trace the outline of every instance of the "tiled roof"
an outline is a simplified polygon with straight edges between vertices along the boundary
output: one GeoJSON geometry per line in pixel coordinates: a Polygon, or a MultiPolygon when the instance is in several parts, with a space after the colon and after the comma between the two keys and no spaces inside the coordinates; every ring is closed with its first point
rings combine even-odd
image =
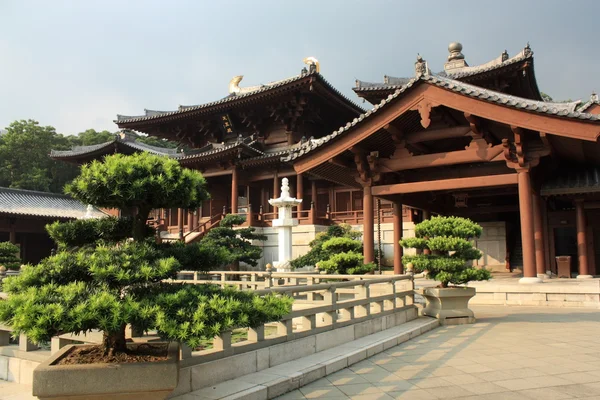
{"type": "MultiPolygon", "coordinates": [[[[529,47],[527,47],[512,58],[508,58],[504,53],[497,58],[487,63],[470,67],[469,66],[440,72],[434,75],[456,79],[461,79],[477,75],[496,70],[533,58],[533,53],[529,47]]],[[[378,83],[367,82],[356,80],[356,86],[352,89],[357,92],[398,89],[407,83],[412,78],[400,78],[384,76],[384,82],[378,83]]]]}
{"type": "Polygon", "coordinates": [[[584,112],[592,106],[595,105],[599,105],[600,103],[599,97],[596,93],[592,93],[591,97],[590,95],[590,100],[579,107],[578,111],[580,112],[584,112]]]}
{"type": "MultiPolygon", "coordinates": [[[[83,219],[87,212],[87,206],[76,200],[68,196],[59,194],[26,190],[5,188],[0,187],[0,214],[9,214],[35,216],[57,218],[83,219]]],[[[91,209],[91,216],[95,218],[100,218],[108,215],[95,208],[91,209]]]]}
{"type": "Polygon", "coordinates": [[[563,195],[600,192],[600,168],[587,168],[585,169],[564,170],[550,180],[543,183],[541,189],[541,195],[563,195]]]}
{"type": "Polygon", "coordinates": [[[235,149],[241,149],[245,150],[251,154],[260,155],[264,155],[264,152],[254,147],[258,142],[251,136],[230,144],[219,144],[213,143],[208,150],[183,155],[179,158],[182,162],[196,159],[200,159],[218,155],[235,149]]]}
{"type": "Polygon", "coordinates": [[[169,111],[160,111],[146,110],[144,115],[135,116],[117,115],[117,120],[113,121],[118,124],[123,124],[151,120],[162,117],[178,115],[235,102],[239,100],[246,99],[253,96],[270,91],[301,80],[309,76],[314,76],[351,107],[360,112],[364,111],[362,108],[345,96],[331,85],[321,74],[315,71],[311,71],[285,79],[260,86],[256,90],[245,92],[235,95],[229,95],[219,100],[212,102],[197,105],[185,106],[179,106],[177,110],[169,111]]]}
{"type": "Polygon", "coordinates": [[[578,102],[562,103],[555,103],[532,100],[505,94],[437,75],[421,75],[412,79],[371,109],[332,133],[319,139],[310,140],[286,157],[281,158],[285,163],[303,156],[333,139],[342,135],[367,119],[421,81],[426,82],[445,89],[454,91],[466,96],[472,97],[512,108],[533,112],[547,114],[559,117],[596,121],[600,120],[600,116],[575,111],[578,102]]]}
{"type": "Polygon", "coordinates": [[[167,148],[163,148],[149,145],[116,135],[114,140],[94,145],[80,146],[75,146],[70,150],[51,150],[50,157],[53,158],[66,158],[75,157],[96,152],[104,149],[109,148],[117,143],[121,144],[136,150],[149,152],[153,154],[169,156],[170,157],[177,158],[181,155],[177,151],[177,149],[167,148]]]}

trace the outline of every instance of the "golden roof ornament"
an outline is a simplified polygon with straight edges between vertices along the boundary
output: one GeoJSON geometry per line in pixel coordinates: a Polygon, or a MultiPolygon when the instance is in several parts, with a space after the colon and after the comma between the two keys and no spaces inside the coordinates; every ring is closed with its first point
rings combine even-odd
{"type": "Polygon", "coordinates": [[[309,66],[309,72],[313,72],[314,69],[317,73],[320,73],[320,66],[319,61],[314,57],[310,56],[303,59],[303,62],[309,66]]]}

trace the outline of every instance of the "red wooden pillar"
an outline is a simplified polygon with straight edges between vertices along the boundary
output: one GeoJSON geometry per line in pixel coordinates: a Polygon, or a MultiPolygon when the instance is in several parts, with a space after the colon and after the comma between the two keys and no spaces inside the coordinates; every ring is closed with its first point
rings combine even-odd
{"type": "Polygon", "coordinates": [[[402,258],[403,254],[403,248],[399,243],[402,238],[403,230],[402,208],[402,204],[399,202],[393,202],[393,222],[394,240],[393,244],[394,264],[394,274],[402,274],[403,272],[402,258]]]}
{"type": "MultiPolygon", "coordinates": [[[[301,174],[297,174],[296,181],[296,198],[301,199],[305,198],[304,197],[303,180],[303,175],[301,174]]],[[[297,210],[300,211],[304,209],[304,201],[298,205],[297,210]]]]}
{"type": "MultiPolygon", "coordinates": [[[[423,210],[422,213],[422,217],[423,221],[430,219],[430,212],[427,210],[423,210]]],[[[422,252],[424,254],[431,254],[430,250],[428,249],[423,249],[422,252]]]]}
{"type": "Polygon", "coordinates": [[[532,201],[534,229],[535,255],[537,277],[541,277],[545,276],[546,271],[545,254],[544,227],[542,213],[542,200],[540,194],[534,191],[532,201]]]}
{"type": "Polygon", "coordinates": [[[577,240],[578,252],[579,272],[578,279],[589,278],[593,278],[589,273],[587,249],[587,241],[586,222],[583,198],[575,200],[576,212],[576,218],[577,240]]]}
{"type": "Polygon", "coordinates": [[[193,229],[193,221],[194,217],[193,212],[192,210],[186,210],[187,216],[187,229],[188,231],[192,231],[193,229]]]}
{"type": "Polygon", "coordinates": [[[235,165],[232,170],[232,176],[231,199],[231,213],[233,214],[237,214],[238,212],[238,177],[237,168],[235,165]]]}
{"type": "Polygon", "coordinates": [[[523,261],[523,277],[519,282],[526,283],[536,283],[541,282],[541,279],[537,278],[535,252],[534,225],[531,180],[529,170],[525,169],[517,170],[518,178],[519,210],[520,214],[523,261]]]}
{"type": "Polygon", "coordinates": [[[311,183],[311,200],[314,207],[315,213],[317,209],[318,211],[317,200],[318,195],[317,190],[316,182],[314,179],[311,183]]]}
{"type": "MultiPolygon", "coordinates": [[[[280,186],[278,176],[278,171],[275,170],[274,172],[273,185],[273,199],[279,198],[280,196],[280,186]]],[[[276,209],[274,208],[273,208],[274,210],[276,209]]]]}
{"type": "Polygon", "coordinates": [[[182,240],[183,240],[183,235],[184,215],[184,210],[181,208],[179,208],[178,211],[178,231],[179,239],[182,240]]]}
{"type": "Polygon", "coordinates": [[[370,185],[363,188],[363,236],[364,258],[364,264],[374,262],[374,221],[373,198],[370,185]]]}

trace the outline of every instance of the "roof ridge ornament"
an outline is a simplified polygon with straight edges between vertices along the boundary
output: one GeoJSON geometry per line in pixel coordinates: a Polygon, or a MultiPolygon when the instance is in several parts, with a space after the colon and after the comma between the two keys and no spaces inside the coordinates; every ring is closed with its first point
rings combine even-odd
{"type": "Polygon", "coordinates": [[[244,77],[243,75],[239,75],[234,77],[230,80],[229,87],[229,93],[235,95],[239,94],[241,91],[239,84],[243,79],[244,77]]]}
{"type": "Polygon", "coordinates": [[[505,49],[503,53],[501,55],[501,61],[504,62],[508,60],[509,59],[509,55],[506,49],[505,49]]]}
{"type": "Polygon", "coordinates": [[[422,57],[420,54],[417,54],[417,60],[415,63],[415,75],[418,80],[421,76],[428,76],[430,73],[427,63],[422,57]]]}
{"type": "Polygon", "coordinates": [[[312,72],[320,73],[320,64],[318,60],[314,57],[310,56],[303,59],[303,62],[309,66],[309,73],[314,73],[312,72]]]}
{"type": "Polygon", "coordinates": [[[595,103],[599,103],[599,98],[598,94],[594,91],[591,93],[590,100],[590,101],[595,103]]]}
{"type": "Polygon", "coordinates": [[[447,62],[444,65],[444,69],[445,71],[463,68],[468,66],[465,60],[465,57],[462,52],[463,47],[461,43],[457,42],[451,42],[448,47],[449,54],[447,58],[447,62]]]}
{"type": "Polygon", "coordinates": [[[530,44],[528,41],[527,44],[525,48],[523,49],[523,53],[524,57],[529,57],[533,55],[533,51],[531,49],[530,44]]]}

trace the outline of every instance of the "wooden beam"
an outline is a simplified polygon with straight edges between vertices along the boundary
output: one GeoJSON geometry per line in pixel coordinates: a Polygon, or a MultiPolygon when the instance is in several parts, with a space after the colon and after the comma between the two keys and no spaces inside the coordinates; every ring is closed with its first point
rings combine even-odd
{"type": "Polygon", "coordinates": [[[393,172],[403,170],[415,169],[440,166],[462,164],[476,162],[481,162],[504,161],[502,144],[480,150],[471,149],[451,152],[430,154],[394,159],[380,159],[379,163],[383,170],[387,172],[393,172]]]}
{"type": "Polygon", "coordinates": [[[511,185],[517,184],[517,174],[505,174],[501,175],[483,176],[464,178],[446,179],[442,180],[417,182],[375,186],[371,189],[374,196],[381,196],[393,194],[401,194],[433,191],[455,189],[478,188],[498,186],[511,185]]]}
{"type": "Polygon", "coordinates": [[[405,134],[404,138],[408,144],[421,143],[419,142],[438,140],[450,138],[463,137],[468,136],[467,134],[472,130],[468,127],[460,126],[450,128],[420,131],[418,132],[405,134]]]}

